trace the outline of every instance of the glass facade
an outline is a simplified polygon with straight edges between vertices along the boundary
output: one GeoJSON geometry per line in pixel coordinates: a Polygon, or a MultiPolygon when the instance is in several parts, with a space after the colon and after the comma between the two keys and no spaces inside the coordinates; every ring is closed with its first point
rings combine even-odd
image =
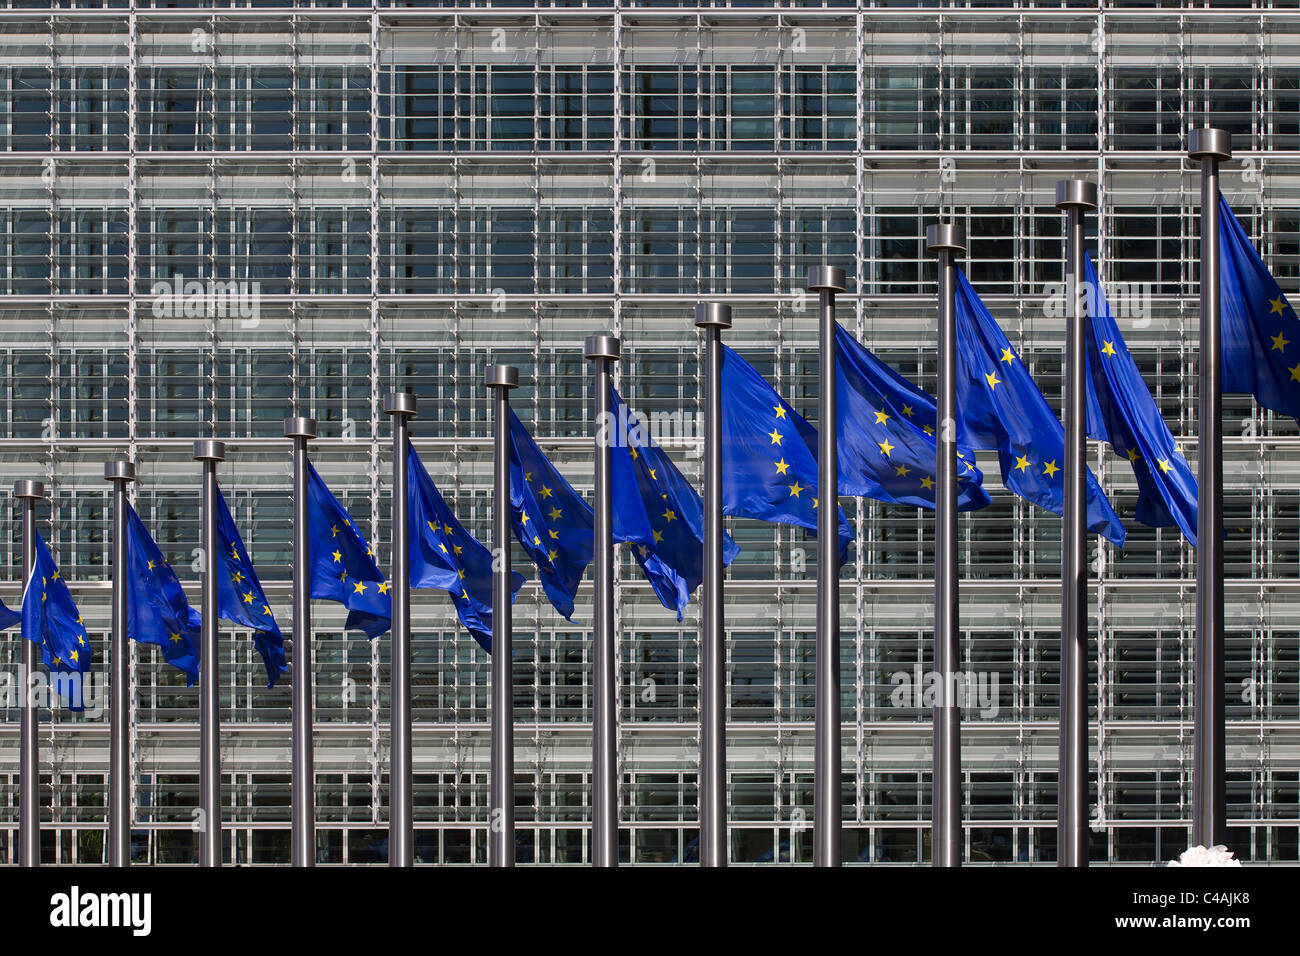
{"type": "MultiPolygon", "coordinates": [[[[1286,2],[960,2],[757,4],[448,2],[155,3],[8,0],[0,9],[0,404],[0,480],[42,478],[52,492],[38,519],[105,660],[109,597],[105,568],[109,489],[100,462],[126,453],[139,464],[136,505],[196,603],[199,475],[189,441],[218,436],[231,444],[219,478],[282,625],[289,625],[289,448],[280,421],[294,409],[320,421],[313,460],[387,561],[391,461],[381,395],[393,387],[418,393],[417,448],[469,530],[488,536],[489,421],[480,368],[490,359],[520,366],[515,408],[578,491],[591,495],[589,333],[611,329],[624,338],[619,387],[639,412],[700,411],[700,352],[691,309],[697,298],[726,298],[736,317],[728,339],[803,413],[816,418],[815,304],[801,289],[809,264],[847,268],[840,320],[899,371],[933,390],[935,266],[923,248],[924,225],[944,216],[968,229],[967,272],[1059,410],[1064,332],[1052,285],[1062,280],[1062,216],[1052,205],[1055,181],[1078,176],[1100,182],[1103,207],[1087,224],[1103,277],[1129,291],[1123,332],[1172,429],[1194,460],[1199,172],[1182,151],[1187,130],[1213,124],[1235,135],[1223,188],[1284,289],[1300,275],[1300,25],[1286,2]],[[227,298],[166,295],[186,282],[235,284],[227,298]]],[[[1055,859],[1060,520],[1001,490],[993,458],[983,461],[994,505],[961,517],[963,667],[996,681],[991,712],[968,711],[963,736],[967,860],[1044,863],[1055,859]]],[[[1239,858],[1283,862],[1300,856],[1300,437],[1294,424],[1229,395],[1225,444],[1229,809],[1239,858]]],[[[1189,843],[1194,553],[1175,531],[1130,524],[1126,549],[1093,541],[1093,860],[1167,861],[1189,843]]],[[[845,860],[905,864],[929,859],[930,712],[899,693],[906,676],[930,667],[933,517],[916,509],[845,500],[858,540],[842,573],[845,860]]],[[[731,856],[736,863],[810,861],[815,550],[802,531],[736,519],[727,525],[744,550],[728,574],[727,627],[731,856]]],[[[633,862],[691,861],[696,833],[698,605],[678,624],[622,555],[617,592],[623,854],[633,862]]],[[[516,798],[521,862],[587,861],[591,686],[591,584],[583,584],[573,626],[552,611],[533,574],[515,607],[516,798]]],[[[487,856],[487,662],[440,591],[414,593],[416,859],[481,864],[487,856]]],[[[320,862],[383,862],[387,835],[388,640],[342,633],[342,608],[314,605],[320,862]]],[[[227,851],[235,863],[289,861],[288,680],[268,691],[249,635],[227,630],[221,643],[227,851]]],[[[196,859],[197,694],[149,648],[132,647],[137,861],[186,864],[196,859]]],[[[58,712],[41,727],[43,855],[50,862],[98,862],[103,856],[108,731],[103,718],[58,712]]],[[[13,861],[17,817],[17,710],[0,722],[0,860],[13,861]]],[[[1137,498],[1131,471],[1097,445],[1089,459],[1126,520],[1137,498]]],[[[14,508],[1,509],[2,596],[15,607],[22,581],[14,508]]],[[[698,482],[699,444],[684,439],[671,453],[698,482]]],[[[15,671],[19,636],[0,640],[0,670],[15,671]]]]}

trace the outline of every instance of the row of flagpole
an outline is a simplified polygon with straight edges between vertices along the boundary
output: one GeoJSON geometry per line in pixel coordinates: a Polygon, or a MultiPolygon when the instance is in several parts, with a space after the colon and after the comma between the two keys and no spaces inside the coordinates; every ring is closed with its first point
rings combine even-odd
{"type": "MultiPolygon", "coordinates": [[[[1223,638],[1222,463],[1218,164],[1231,156],[1230,136],[1219,129],[1194,131],[1188,155],[1202,164],[1199,464],[1200,507],[1198,511],[1193,842],[1212,845],[1225,839],[1223,638]]],[[[1066,352],[1058,835],[1059,865],[1088,865],[1088,684],[1085,318],[1083,306],[1084,213],[1097,207],[1097,186],[1079,179],[1057,184],[1056,204],[1066,215],[1066,352]]],[[[933,706],[932,863],[959,867],[963,856],[960,708],[946,691],[960,664],[957,529],[958,514],[956,259],[966,245],[962,228],[942,222],[927,229],[926,246],[938,259],[936,436],[934,670],[945,682],[933,706]]],[[[700,668],[699,857],[705,867],[727,863],[722,392],[723,332],[731,327],[731,307],[709,301],[696,306],[695,321],[704,341],[703,563],[700,668]]],[[[490,364],[483,375],[493,406],[492,610],[490,691],[489,862],[495,867],[514,863],[510,394],[519,384],[517,368],[490,364]]],[[[393,391],[384,397],[393,440],[389,864],[410,867],[414,856],[411,692],[409,422],[417,416],[416,396],[393,391]]],[[[615,681],[614,506],[610,443],[597,426],[595,440],[591,861],[598,867],[618,864],[617,686],[615,681]]],[[[813,849],[815,866],[839,866],[841,858],[841,750],[837,509],[825,506],[816,512],[817,556],[813,849]]],[[[293,442],[293,619],[295,663],[292,696],[292,862],[299,867],[315,863],[307,443],[317,434],[313,418],[285,418],[283,434],[293,442]]],[[[222,441],[196,440],[192,457],[202,463],[202,646],[200,661],[200,866],[222,863],[217,561],[217,465],[226,459],[222,441]]],[[[113,483],[109,831],[108,865],[129,865],[131,826],[127,566],[128,485],[137,478],[131,461],[106,462],[103,477],[113,483]]],[[[836,295],[846,289],[844,270],[824,265],[809,270],[806,287],[819,295],[817,479],[820,489],[838,489],[836,295]]],[[[20,713],[19,863],[39,863],[36,715],[26,693],[20,713]]],[[[610,417],[613,366],[621,358],[621,342],[610,334],[588,337],[583,352],[592,365],[596,422],[610,417]]],[[[42,482],[18,481],[13,491],[21,506],[24,582],[31,582],[36,560],[35,502],[46,496],[42,482]]],[[[40,653],[34,640],[22,641],[22,687],[27,688],[40,653]]]]}

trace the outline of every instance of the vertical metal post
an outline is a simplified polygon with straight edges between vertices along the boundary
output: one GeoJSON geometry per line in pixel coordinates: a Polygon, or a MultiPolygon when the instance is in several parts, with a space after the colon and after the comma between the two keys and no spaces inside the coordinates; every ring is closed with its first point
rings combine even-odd
{"type": "Polygon", "coordinates": [[[1058,866],[1069,867],[1088,866],[1088,670],[1086,480],[1086,319],[1082,307],[1084,264],[1084,211],[1097,208],[1097,185],[1083,180],[1063,180],[1056,184],[1056,206],[1067,213],[1065,286],[1066,290],[1066,376],[1064,400],[1065,440],[1063,469],[1064,497],[1062,557],[1062,593],[1058,800],[1058,866]]]}
{"type": "Polygon", "coordinates": [[[127,485],[135,480],[136,470],[132,461],[116,460],[104,463],[104,476],[113,486],[113,524],[111,550],[110,723],[110,746],[108,792],[108,849],[107,864],[112,867],[130,866],[130,846],[132,809],[132,755],[129,750],[130,728],[130,704],[133,692],[130,682],[128,623],[127,485]]]}
{"type": "MultiPolygon", "coordinates": [[[[35,705],[32,682],[41,655],[37,642],[27,640],[24,635],[20,640],[20,740],[19,821],[17,857],[20,866],[33,867],[40,865],[39,767],[38,715],[35,705]]],[[[46,497],[44,485],[41,481],[17,480],[12,493],[21,503],[24,590],[31,578],[35,564],[36,548],[35,502],[46,497]]]]}
{"type": "Polygon", "coordinates": [[[1198,481],[1196,627],[1194,694],[1194,739],[1192,845],[1228,845],[1226,810],[1223,517],[1222,408],[1222,355],[1221,351],[1219,162],[1231,158],[1231,134],[1218,128],[1191,131],[1188,156],[1201,163],[1201,196],[1198,481]]]}
{"type": "Polygon", "coordinates": [[[217,463],[225,460],[225,444],[214,440],[199,440],[193,444],[193,459],[202,462],[201,552],[202,556],[201,635],[199,675],[200,710],[200,801],[199,862],[200,867],[220,867],[223,863],[222,827],[222,787],[220,757],[220,697],[221,685],[217,582],[215,573],[217,528],[217,463]]]}
{"type": "Polygon", "coordinates": [[[292,567],[293,589],[293,650],[291,735],[292,767],[291,813],[292,817],[292,865],[300,867],[314,866],[316,854],[314,820],[313,663],[310,594],[309,507],[307,444],[316,436],[316,421],[309,417],[294,416],[284,419],[284,435],[293,441],[293,540],[292,567]]]}
{"type": "Polygon", "coordinates": [[[393,461],[391,546],[392,550],[392,603],[390,701],[390,786],[389,865],[393,867],[413,866],[413,831],[410,587],[409,552],[409,508],[407,474],[408,421],[417,414],[417,398],[411,393],[388,392],[384,399],[384,412],[392,417],[393,461]]]}
{"type": "Polygon", "coordinates": [[[835,295],[846,289],[844,269],[822,266],[808,269],[806,288],[819,294],[818,498],[815,681],[814,836],[814,866],[840,867],[842,849],[840,675],[837,423],[836,378],[835,295]]]}
{"type": "Polygon", "coordinates": [[[616,746],[618,699],[615,672],[613,513],[610,443],[601,437],[610,435],[612,364],[621,358],[621,342],[615,335],[599,334],[586,338],[584,354],[593,363],[595,408],[594,469],[595,501],[594,513],[593,676],[594,692],[593,719],[591,863],[599,868],[617,866],[619,861],[618,830],[618,772],[616,746]]]}
{"type": "Polygon", "coordinates": [[[514,806],[513,704],[511,562],[509,391],[518,387],[518,369],[512,366],[490,365],[485,368],[484,383],[493,396],[494,418],[494,494],[492,518],[493,578],[491,681],[491,711],[489,864],[494,867],[513,867],[515,862],[514,806]]]}
{"type": "Polygon", "coordinates": [[[728,864],[728,847],[726,801],[726,700],[723,531],[722,513],[721,408],[722,330],[732,327],[731,307],[725,304],[700,302],[695,307],[695,326],[704,330],[705,348],[704,390],[704,504],[702,634],[700,673],[701,748],[699,785],[700,861],[704,867],[720,867],[728,864]]]}
{"type": "Polygon", "coordinates": [[[953,685],[960,665],[957,545],[956,377],[956,325],[955,320],[956,254],[965,250],[965,232],[959,225],[939,224],[927,227],[927,249],[938,254],[938,363],[936,453],[935,607],[933,667],[942,685],[933,707],[932,825],[931,844],[932,864],[937,867],[956,867],[962,864],[963,847],[960,742],[961,716],[953,685]]]}

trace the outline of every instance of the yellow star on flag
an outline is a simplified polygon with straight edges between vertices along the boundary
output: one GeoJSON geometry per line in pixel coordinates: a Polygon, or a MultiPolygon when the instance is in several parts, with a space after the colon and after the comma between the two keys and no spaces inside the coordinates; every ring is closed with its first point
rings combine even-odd
{"type": "Polygon", "coordinates": [[[1272,350],[1284,351],[1286,345],[1291,343],[1285,338],[1283,333],[1280,332],[1276,335],[1271,337],[1272,343],[1272,350]]]}
{"type": "Polygon", "coordinates": [[[1054,460],[1052,460],[1045,465],[1044,472],[1048,477],[1053,477],[1059,469],[1054,460]]]}
{"type": "Polygon", "coordinates": [[[1102,354],[1113,357],[1117,354],[1112,342],[1107,341],[1104,345],[1103,349],[1101,350],[1102,354]]]}
{"type": "Polygon", "coordinates": [[[798,497],[803,489],[796,480],[796,483],[789,486],[791,496],[798,497]]]}
{"type": "Polygon", "coordinates": [[[997,378],[995,373],[986,373],[985,376],[988,383],[991,389],[995,389],[996,385],[1002,382],[997,378]]]}
{"type": "Polygon", "coordinates": [[[878,444],[879,448],[887,458],[896,446],[892,445],[887,439],[883,442],[878,444]]]}

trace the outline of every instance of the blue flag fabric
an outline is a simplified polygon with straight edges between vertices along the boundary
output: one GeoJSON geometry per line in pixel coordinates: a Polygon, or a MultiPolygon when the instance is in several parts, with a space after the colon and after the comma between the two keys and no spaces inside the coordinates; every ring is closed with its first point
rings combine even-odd
{"type": "Polygon", "coordinates": [[[0,630],[6,629],[11,626],[21,621],[21,614],[12,610],[6,606],[0,600],[0,630]]]}
{"type": "Polygon", "coordinates": [[[516,536],[537,567],[544,590],[556,610],[567,620],[572,620],[575,593],[594,554],[594,515],[591,507],[574,490],[548,459],[512,410],[509,418],[512,525],[516,536]]]}
{"type": "MultiPolygon", "coordinates": [[[[55,674],[82,675],[90,671],[92,658],[89,636],[71,594],[41,535],[37,531],[35,546],[35,560],[32,574],[25,585],[22,606],[22,637],[39,645],[45,666],[55,674]]],[[[76,676],[63,685],[68,689],[67,702],[71,710],[83,710],[82,688],[76,676]]]]}
{"type": "MultiPolygon", "coordinates": [[[[837,323],[836,327],[837,361],[838,464],[840,493],[932,509],[935,505],[935,471],[937,460],[935,429],[937,415],[935,399],[892,370],[837,323]]],[[[963,511],[983,508],[992,501],[982,486],[983,475],[975,464],[975,454],[958,433],[958,509],[963,511]]]]}
{"type": "MultiPolygon", "coordinates": [[[[634,555],[662,604],[682,619],[691,594],[703,579],[703,500],[661,449],[655,446],[643,424],[633,416],[617,391],[611,387],[611,422],[598,423],[602,440],[610,442],[614,521],[613,536],[616,541],[632,543],[634,555]]],[[[729,536],[724,534],[724,564],[729,564],[741,549],[729,536]]]]}
{"type": "Polygon", "coordinates": [[[247,551],[236,527],[223,495],[218,487],[216,496],[217,508],[216,574],[219,618],[252,630],[255,645],[264,662],[268,679],[268,687],[273,687],[287,666],[282,636],[247,551]]]}
{"type": "MultiPolygon", "coordinates": [[[[960,425],[957,437],[969,440],[975,448],[997,449],[1004,485],[1030,502],[1060,515],[1064,508],[1063,472],[1064,430],[1026,368],[959,268],[956,292],[957,357],[956,386],[960,425]]],[[[1087,476],[1087,526],[1122,548],[1125,538],[1125,530],[1109,501],[1089,469],[1087,476]]]]}
{"type": "Polygon", "coordinates": [[[362,631],[372,639],[391,628],[391,608],[390,587],[374,560],[373,552],[358,527],[309,462],[308,467],[308,521],[310,596],[314,599],[335,601],[349,609],[344,629],[362,631]]]}
{"type": "Polygon", "coordinates": [[[186,674],[187,685],[193,686],[198,680],[201,640],[201,616],[189,604],[177,577],[134,509],[127,504],[127,558],[128,636],[137,642],[158,646],[165,661],[186,674]]]}
{"type": "MultiPolygon", "coordinates": [[[[407,472],[410,531],[410,587],[415,588],[436,588],[446,590],[452,598],[460,621],[485,651],[491,654],[493,569],[491,551],[465,530],[444,500],[417,455],[413,445],[407,442],[407,472]]],[[[512,602],[526,577],[513,570],[511,596],[512,602]]]]}
{"type": "Polygon", "coordinates": [[[1126,346],[1107,301],[1090,257],[1085,254],[1088,322],[1086,361],[1087,373],[1087,424],[1089,437],[1110,443],[1115,452],[1131,462],[1139,490],[1136,517],[1139,522],[1156,528],[1176,524],[1192,545],[1196,544],[1197,485],[1194,472],[1175,441],[1126,346]]]}
{"type": "MultiPolygon", "coordinates": [[[[729,347],[723,346],[721,377],[721,443],[723,506],[724,514],[798,526],[816,532],[818,499],[817,433],[746,360],[729,347]]],[[[842,561],[854,534],[837,502],[842,561]]]]}
{"type": "Polygon", "coordinates": [[[1221,333],[1224,393],[1251,393],[1261,406],[1282,414],[1300,418],[1300,320],[1253,246],[1225,199],[1220,195],[1221,333]]]}

